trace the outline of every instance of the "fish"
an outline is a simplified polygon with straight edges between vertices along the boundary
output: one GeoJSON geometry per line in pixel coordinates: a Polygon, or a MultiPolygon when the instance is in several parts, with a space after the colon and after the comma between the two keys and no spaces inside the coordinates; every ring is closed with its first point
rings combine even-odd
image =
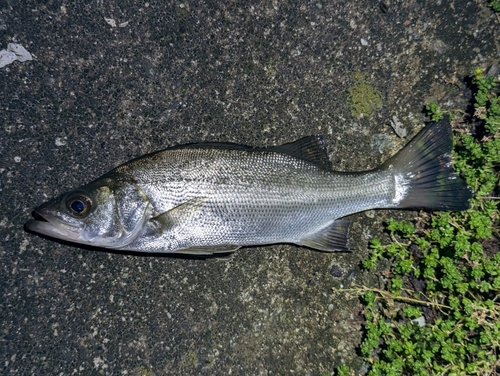
{"type": "Polygon", "coordinates": [[[452,128],[447,119],[426,126],[402,149],[377,168],[359,172],[339,172],[332,169],[323,138],[319,135],[308,136],[284,145],[265,148],[255,148],[228,143],[199,143],[177,146],[142,156],[117,167],[95,180],[49,201],[36,208],[31,219],[24,225],[28,231],[43,236],[94,247],[135,252],[207,255],[233,252],[242,247],[289,243],[327,252],[347,251],[351,221],[343,218],[351,214],[372,209],[419,209],[457,211],[468,209],[473,192],[452,168],[452,128]]]}

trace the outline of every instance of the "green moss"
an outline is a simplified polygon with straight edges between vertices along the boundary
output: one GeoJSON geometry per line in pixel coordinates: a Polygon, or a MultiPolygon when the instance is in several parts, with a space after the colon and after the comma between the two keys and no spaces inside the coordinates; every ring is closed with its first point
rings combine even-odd
{"type": "Polygon", "coordinates": [[[353,78],[353,85],[348,89],[349,95],[349,102],[352,114],[354,118],[368,117],[372,115],[374,111],[382,106],[382,100],[381,95],[377,89],[372,84],[369,76],[365,73],[359,71],[354,73],[353,78]]]}

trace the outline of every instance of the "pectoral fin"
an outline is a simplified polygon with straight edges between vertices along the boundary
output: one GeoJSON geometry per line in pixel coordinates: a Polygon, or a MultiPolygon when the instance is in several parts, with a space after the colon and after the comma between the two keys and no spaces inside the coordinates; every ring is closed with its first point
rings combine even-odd
{"type": "Polygon", "coordinates": [[[150,222],[158,233],[163,233],[177,226],[185,224],[193,219],[197,213],[199,213],[204,205],[206,198],[202,197],[190,200],[170,210],[150,219],[150,222]]]}
{"type": "Polygon", "coordinates": [[[341,251],[349,251],[348,242],[348,236],[351,224],[351,221],[347,220],[337,220],[330,225],[300,240],[297,244],[309,247],[315,249],[328,252],[341,251]]]}

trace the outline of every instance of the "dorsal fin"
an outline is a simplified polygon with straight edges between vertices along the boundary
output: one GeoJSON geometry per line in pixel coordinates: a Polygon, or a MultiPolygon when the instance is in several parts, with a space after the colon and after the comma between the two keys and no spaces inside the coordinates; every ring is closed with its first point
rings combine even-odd
{"type": "Polygon", "coordinates": [[[306,136],[296,141],[275,147],[268,148],[268,150],[287,154],[299,159],[312,163],[325,170],[331,170],[331,163],[328,157],[324,141],[321,135],[316,135],[314,136],[306,136]]]}
{"type": "Polygon", "coordinates": [[[327,170],[331,170],[331,163],[328,157],[325,144],[321,135],[316,135],[314,136],[306,136],[296,141],[278,146],[265,148],[257,148],[231,143],[208,142],[180,145],[169,148],[168,150],[195,148],[219,149],[234,150],[259,151],[268,151],[286,154],[313,164],[322,169],[327,170]]]}

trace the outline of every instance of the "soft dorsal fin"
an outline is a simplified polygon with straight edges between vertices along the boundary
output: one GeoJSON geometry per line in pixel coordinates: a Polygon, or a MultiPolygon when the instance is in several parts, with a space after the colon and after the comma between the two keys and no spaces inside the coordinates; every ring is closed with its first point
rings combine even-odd
{"type": "Polygon", "coordinates": [[[296,158],[312,163],[325,170],[331,170],[331,163],[328,157],[324,141],[321,135],[317,135],[313,136],[306,136],[296,141],[275,147],[272,147],[267,150],[269,150],[290,155],[296,158]]]}

